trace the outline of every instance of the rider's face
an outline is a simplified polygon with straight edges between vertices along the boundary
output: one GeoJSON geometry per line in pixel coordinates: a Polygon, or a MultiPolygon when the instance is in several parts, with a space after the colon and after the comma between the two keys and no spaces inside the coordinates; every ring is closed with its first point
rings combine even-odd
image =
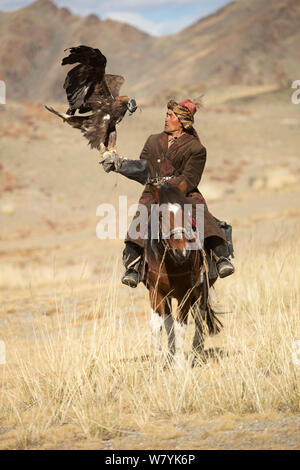
{"type": "Polygon", "coordinates": [[[182,129],[182,125],[179,120],[177,116],[175,114],[171,109],[168,109],[166,115],[165,120],[165,124],[164,131],[168,133],[171,133],[176,132],[182,129]]]}

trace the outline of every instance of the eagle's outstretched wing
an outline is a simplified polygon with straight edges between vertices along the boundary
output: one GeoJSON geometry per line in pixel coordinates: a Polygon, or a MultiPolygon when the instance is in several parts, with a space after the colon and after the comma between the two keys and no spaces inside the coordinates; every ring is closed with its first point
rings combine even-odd
{"type": "Polygon", "coordinates": [[[70,70],[67,75],[64,83],[64,87],[70,107],[69,106],[68,114],[74,114],[75,110],[80,108],[80,112],[85,112],[92,108],[87,105],[93,93],[96,85],[102,84],[102,94],[107,96],[110,94],[105,82],[103,82],[106,64],[107,61],[105,56],[101,53],[99,49],[95,49],[82,45],[81,46],[69,48],[70,54],[62,60],[62,65],[80,63],[70,70]]]}
{"type": "Polygon", "coordinates": [[[113,97],[117,97],[119,95],[120,89],[123,84],[125,81],[125,80],[122,76],[118,75],[105,74],[105,80],[111,93],[113,97]]]}

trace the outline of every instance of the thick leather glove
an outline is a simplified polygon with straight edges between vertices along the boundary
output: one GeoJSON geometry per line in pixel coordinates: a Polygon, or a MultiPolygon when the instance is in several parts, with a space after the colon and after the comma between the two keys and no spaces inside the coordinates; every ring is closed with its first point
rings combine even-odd
{"type": "Polygon", "coordinates": [[[116,171],[130,179],[131,179],[140,183],[143,185],[146,184],[149,174],[149,170],[148,163],[145,159],[135,160],[131,160],[121,159],[119,167],[116,171]]]}
{"type": "Polygon", "coordinates": [[[103,165],[104,171],[108,173],[112,171],[118,171],[118,169],[121,163],[122,159],[116,152],[106,152],[103,154],[103,158],[99,163],[103,165]]]}
{"type": "Polygon", "coordinates": [[[134,180],[142,184],[142,185],[146,184],[149,174],[149,169],[147,161],[142,159],[138,160],[129,160],[122,158],[115,152],[105,152],[103,155],[103,159],[99,163],[103,164],[104,171],[108,173],[111,171],[114,171],[123,175],[130,179],[134,180]]]}

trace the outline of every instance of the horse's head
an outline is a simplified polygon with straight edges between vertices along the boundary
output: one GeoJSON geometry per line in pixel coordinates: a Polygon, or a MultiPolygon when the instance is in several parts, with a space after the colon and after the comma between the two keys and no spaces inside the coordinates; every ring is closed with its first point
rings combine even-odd
{"type": "Polygon", "coordinates": [[[150,190],[158,206],[159,224],[159,236],[160,242],[164,245],[168,252],[179,264],[183,263],[189,259],[191,252],[191,244],[196,242],[196,235],[192,227],[192,207],[184,195],[185,189],[185,183],[183,182],[176,187],[167,182],[154,179],[156,180],[150,182],[150,190]]]}

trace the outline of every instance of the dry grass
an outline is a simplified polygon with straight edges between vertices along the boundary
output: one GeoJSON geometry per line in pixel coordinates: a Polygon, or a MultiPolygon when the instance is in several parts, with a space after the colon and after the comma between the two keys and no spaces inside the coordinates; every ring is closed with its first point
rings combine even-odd
{"type": "MultiPolygon", "coordinates": [[[[299,289],[299,266],[300,242],[296,236],[285,243],[282,238],[267,248],[262,248],[253,242],[239,248],[236,276],[218,283],[217,293],[218,299],[225,299],[230,313],[223,317],[225,328],[217,338],[208,338],[206,348],[211,357],[200,367],[178,371],[163,370],[160,364],[154,364],[151,359],[150,338],[148,323],[148,303],[145,296],[142,308],[134,309],[134,294],[126,298],[127,313],[121,312],[124,303],[119,286],[117,265],[110,279],[94,287],[92,299],[89,303],[90,313],[86,316],[78,311],[76,301],[72,306],[63,300],[57,304],[53,315],[44,322],[34,316],[32,328],[23,338],[16,339],[13,334],[5,338],[7,351],[7,365],[0,365],[0,426],[9,431],[0,445],[5,448],[28,448],[47,441],[50,432],[74,427],[83,439],[110,439],[138,432],[145,436],[160,433],[163,438],[180,436],[180,425],[195,417],[206,420],[217,416],[238,415],[283,411],[294,414],[300,412],[300,368],[292,362],[292,342],[300,338],[299,317],[300,306],[299,289]]],[[[230,429],[234,421],[225,419],[220,428],[230,429]]],[[[191,322],[186,347],[188,352],[192,331],[191,322]]]]}
{"type": "MultiPolygon", "coordinates": [[[[208,161],[200,186],[213,214],[231,223],[234,228],[236,275],[217,283],[218,309],[231,312],[221,317],[225,327],[220,335],[206,340],[206,348],[211,357],[200,367],[179,372],[166,371],[151,362],[148,298],[143,285],[134,290],[121,286],[120,278],[121,241],[95,240],[96,208],[101,202],[111,202],[117,207],[119,194],[128,194],[128,204],[135,203],[142,188],[120,176],[105,173],[97,164],[97,153],[90,151],[80,133],[58,121],[37,104],[9,102],[2,110],[1,126],[4,133],[0,177],[2,184],[0,215],[0,340],[6,340],[7,365],[0,365],[0,448],[98,448],[113,443],[115,448],[177,448],[217,447],[226,432],[234,446],[254,447],[248,436],[257,435],[257,445],[270,446],[264,426],[277,416],[282,423],[280,437],[272,442],[273,448],[299,444],[299,417],[299,369],[292,361],[292,342],[300,338],[299,317],[299,209],[297,203],[299,187],[282,179],[282,168],[299,181],[299,156],[298,107],[291,104],[289,91],[281,96],[263,94],[256,100],[240,99],[225,103],[235,92],[218,90],[219,98],[208,92],[204,110],[196,114],[196,128],[208,152],[208,161]],[[280,183],[275,190],[264,185],[273,169],[280,172],[280,183]],[[274,228],[281,226],[286,231],[274,235],[274,228]],[[267,248],[259,245],[274,240],[267,248]],[[289,440],[294,431],[294,441],[289,440]]],[[[161,131],[165,109],[145,107],[118,127],[118,149],[123,157],[137,158],[148,135],[161,131]]],[[[193,322],[188,327],[186,353],[190,348],[193,322]]]]}

